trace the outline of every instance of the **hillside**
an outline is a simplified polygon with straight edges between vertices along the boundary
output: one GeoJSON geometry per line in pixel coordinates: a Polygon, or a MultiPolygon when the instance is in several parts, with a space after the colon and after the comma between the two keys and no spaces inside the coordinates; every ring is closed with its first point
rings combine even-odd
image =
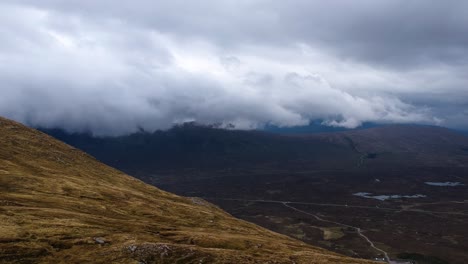
{"type": "Polygon", "coordinates": [[[391,125],[359,130],[316,134],[295,134],[284,135],[255,131],[226,130],[186,124],[164,131],[157,131],[153,133],[142,132],[126,136],[114,137],[94,137],[88,134],[71,134],[55,129],[43,129],[45,133],[87,152],[107,164],[133,174],[147,174],[155,171],[188,169],[207,170],[216,170],[229,168],[256,169],[263,167],[292,170],[307,168],[314,169],[335,169],[338,163],[342,169],[352,169],[362,165],[363,160],[370,166],[384,167],[405,166],[415,167],[420,166],[466,166],[468,162],[468,137],[445,128],[413,125],[391,125]]]}
{"type": "Polygon", "coordinates": [[[0,119],[0,223],[0,263],[371,263],[364,260],[348,258],[314,247],[235,218],[213,205],[200,199],[180,197],[157,189],[98,162],[90,156],[42,133],[5,119],[0,119]]]}
{"type": "Polygon", "coordinates": [[[302,136],[305,137],[320,138],[326,141],[349,146],[356,152],[371,158],[373,162],[383,166],[385,162],[390,165],[419,166],[467,166],[468,162],[468,137],[462,134],[446,128],[432,126],[410,125],[389,125],[369,129],[332,133],[325,133],[317,135],[302,136]]]}
{"type": "Polygon", "coordinates": [[[301,138],[254,131],[225,130],[190,124],[184,124],[173,128],[167,131],[157,131],[153,133],[143,132],[121,137],[96,137],[86,134],[69,134],[59,130],[43,130],[47,134],[87,152],[107,164],[127,171],[146,171],[170,169],[192,168],[209,169],[242,168],[257,169],[264,166],[274,166],[279,163],[291,163],[291,168],[306,163],[311,166],[318,167],[333,166],[329,157],[341,157],[343,162],[347,159],[351,167],[360,156],[347,146],[330,143],[319,138],[301,138]]]}

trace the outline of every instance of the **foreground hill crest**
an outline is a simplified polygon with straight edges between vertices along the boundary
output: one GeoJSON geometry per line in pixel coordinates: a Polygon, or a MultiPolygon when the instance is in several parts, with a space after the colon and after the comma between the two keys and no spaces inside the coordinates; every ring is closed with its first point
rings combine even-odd
{"type": "Polygon", "coordinates": [[[180,197],[157,189],[98,162],[90,156],[42,133],[6,119],[0,118],[0,222],[0,263],[233,263],[372,263],[364,260],[348,258],[306,244],[235,218],[216,207],[200,199],[180,197]]]}

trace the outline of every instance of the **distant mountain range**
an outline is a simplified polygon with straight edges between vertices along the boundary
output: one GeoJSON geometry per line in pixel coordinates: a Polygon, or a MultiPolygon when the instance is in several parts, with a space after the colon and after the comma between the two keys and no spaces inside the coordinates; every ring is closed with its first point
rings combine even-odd
{"type": "Polygon", "coordinates": [[[329,168],[338,164],[344,168],[352,168],[357,166],[358,161],[367,161],[365,166],[392,166],[396,161],[401,166],[441,165],[466,166],[467,162],[468,137],[454,131],[440,127],[416,125],[388,125],[356,130],[322,133],[274,133],[263,131],[228,130],[187,123],[165,131],[157,131],[153,133],[143,132],[117,137],[94,137],[88,134],[70,134],[58,129],[41,129],[46,133],[54,137],[89,153],[105,163],[128,171],[143,170],[157,170],[191,168],[210,169],[232,167],[256,167],[264,165],[287,164],[294,171],[294,166],[320,168],[329,168]]]}
{"type": "Polygon", "coordinates": [[[336,132],[365,129],[379,126],[383,125],[369,122],[365,123],[360,126],[356,128],[351,129],[343,127],[325,125],[323,120],[312,120],[308,125],[302,126],[284,127],[280,127],[272,125],[268,125],[260,130],[273,133],[286,134],[306,134],[317,133],[336,132]]]}

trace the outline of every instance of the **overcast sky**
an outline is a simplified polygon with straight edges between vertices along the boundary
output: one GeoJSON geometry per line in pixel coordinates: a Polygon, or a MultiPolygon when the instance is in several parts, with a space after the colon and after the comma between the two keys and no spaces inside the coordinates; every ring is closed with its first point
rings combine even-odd
{"type": "Polygon", "coordinates": [[[322,119],[326,124],[353,128],[364,122],[399,123],[421,123],[468,129],[468,1],[395,0],[339,1],[287,0],[220,0],[204,1],[170,0],[166,1],[148,0],[117,1],[111,0],[1,0],[0,8],[0,115],[34,126],[65,128],[70,131],[90,130],[95,133],[115,135],[133,132],[140,128],[147,130],[166,129],[179,122],[192,121],[203,123],[231,123],[242,129],[259,128],[266,124],[285,126],[305,125],[310,120],[322,119]]]}

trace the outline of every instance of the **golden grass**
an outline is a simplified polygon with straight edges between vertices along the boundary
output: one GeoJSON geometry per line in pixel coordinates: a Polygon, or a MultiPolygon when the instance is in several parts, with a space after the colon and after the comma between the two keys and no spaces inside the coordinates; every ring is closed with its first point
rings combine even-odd
{"type": "Polygon", "coordinates": [[[157,189],[98,162],[90,156],[44,134],[0,117],[0,263],[216,263],[372,263],[364,260],[347,258],[267,230],[255,225],[235,218],[211,204],[200,200],[180,197],[157,189]]]}

